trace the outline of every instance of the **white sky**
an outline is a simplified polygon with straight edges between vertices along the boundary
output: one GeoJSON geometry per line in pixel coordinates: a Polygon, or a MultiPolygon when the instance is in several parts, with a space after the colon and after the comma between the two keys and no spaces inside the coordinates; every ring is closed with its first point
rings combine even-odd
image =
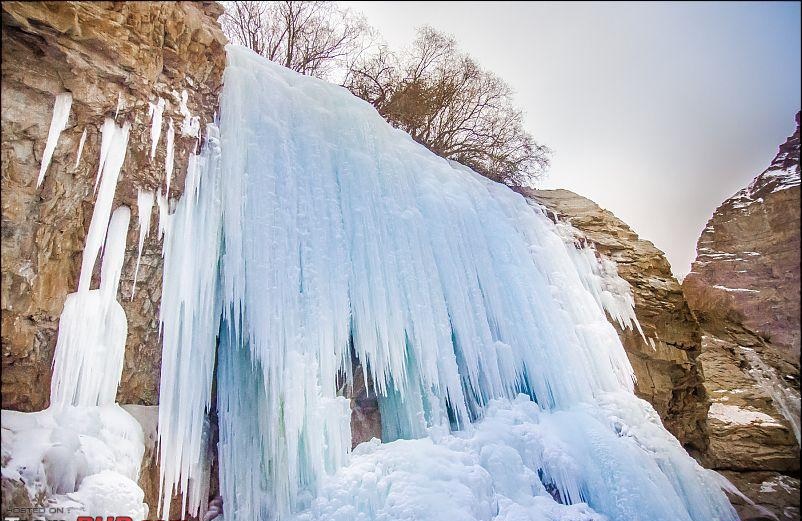
{"type": "Polygon", "coordinates": [[[417,26],[428,24],[455,37],[460,47],[515,88],[517,103],[525,110],[527,127],[536,139],[554,149],[553,164],[541,188],[568,188],[597,202],[628,223],[638,234],[665,251],[676,275],[686,274],[695,255],[695,242],[715,208],[765,168],[794,126],[793,116],[800,107],[800,3],[524,3],[340,2],[363,14],[394,49],[411,43],[417,26]]]}

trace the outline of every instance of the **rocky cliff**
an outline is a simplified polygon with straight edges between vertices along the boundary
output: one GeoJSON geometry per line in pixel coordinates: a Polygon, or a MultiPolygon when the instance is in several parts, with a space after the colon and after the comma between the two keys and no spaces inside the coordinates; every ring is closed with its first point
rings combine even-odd
{"type": "MultiPolygon", "coordinates": [[[[130,124],[128,146],[112,205],[132,208],[119,299],[129,320],[123,374],[117,397],[119,403],[152,406],[158,403],[161,349],[157,325],[161,286],[161,246],[158,215],[152,219],[144,243],[135,294],[132,287],[138,249],[140,212],[158,212],[149,205],[138,206],[140,190],[163,195],[164,210],[181,195],[189,156],[204,138],[204,126],[214,118],[225,62],[225,38],[216,21],[223,8],[215,2],[2,2],[2,408],[32,412],[49,406],[51,368],[59,319],[66,295],[76,290],[82,254],[96,199],[94,187],[99,168],[104,122],[109,119],[118,125],[130,124]],[[72,102],[40,187],[37,183],[54,115],[55,99],[70,94],[72,102]],[[175,143],[170,154],[170,126],[175,143]],[[161,133],[153,132],[161,119],[161,133]]],[[[158,469],[149,447],[139,482],[154,513],[158,469]]],[[[19,491],[18,483],[3,479],[4,513],[7,499],[17,505],[12,494],[19,491]]],[[[157,408],[151,407],[149,414],[138,414],[148,435],[157,408]]]]}
{"type": "MultiPolygon", "coordinates": [[[[710,448],[704,461],[707,465],[721,470],[747,493],[782,519],[798,519],[800,398],[799,393],[800,311],[800,117],[797,113],[795,131],[780,148],[770,166],[745,187],[718,207],[697,242],[697,257],[683,283],[685,294],[703,329],[703,353],[700,358],[706,377],[705,385],[712,399],[709,418],[710,448]]],[[[745,516],[751,514],[750,506],[739,505],[745,516]]]]}
{"type": "Polygon", "coordinates": [[[128,146],[113,205],[128,205],[132,212],[120,298],[129,321],[124,372],[118,398],[121,403],[156,404],[158,399],[160,348],[156,326],[161,284],[161,245],[156,233],[158,220],[154,217],[143,251],[136,292],[132,299],[132,286],[138,239],[138,190],[166,191],[167,132],[170,119],[175,123],[174,174],[167,198],[180,197],[189,153],[198,146],[198,133],[184,132],[182,121],[195,118],[200,129],[213,118],[225,63],[224,47],[226,40],[215,20],[223,10],[217,3],[83,2],[2,2],[2,408],[26,411],[40,410],[48,405],[51,367],[59,317],[67,294],[76,290],[81,255],[95,200],[94,187],[100,156],[101,130],[106,118],[131,124],[128,146]],[[40,187],[37,182],[57,95],[66,92],[73,96],[69,114],[40,187]],[[151,159],[151,108],[163,107],[163,131],[154,155],[151,159]]]}
{"type": "Polygon", "coordinates": [[[686,302],[679,284],[671,273],[670,266],[663,253],[650,242],[641,239],[622,221],[590,200],[566,190],[522,190],[523,194],[548,208],[556,219],[567,221],[592,244],[597,253],[615,262],[619,275],[630,285],[634,299],[636,316],[643,330],[644,337],[632,328],[624,328],[610,317],[621,338],[637,377],[636,392],[655,407],[669,430],[690,450],[700,451],[705,449],[707,443],[705,421],[708,404],[698,357],[701,350],[701,337],[699,327],[686,302]]]}

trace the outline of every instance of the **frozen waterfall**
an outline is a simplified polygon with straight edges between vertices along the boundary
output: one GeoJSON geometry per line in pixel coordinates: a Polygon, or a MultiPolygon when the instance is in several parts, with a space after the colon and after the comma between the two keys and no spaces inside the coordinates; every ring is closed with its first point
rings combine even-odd
{"type": "MultiPolygon", "coordinates": [[[[505,520],[548,519],[705,521],[738,519],[720,487],[728,485],[718,475],[699,466],[662,425],[651,406],[633,395],[633,373],[621,344],[566,243],[543,211],[506,187],[438,157],[386,123],[371,106],[339,87],[292,72],[239,47],[229,47],[218,125],[207,128],[205,148],[190,163],[184,195],[166,224],[164,284],[161,313],[164,341],[160,405],[160,448],[165,504],[173,488],[183,491],[190,510],[200,509],[214,370],[220,439],[218,449],[225,520],[505,520]],[[383,437],[351,450],[350,407],[345,391],[353,380],[352,356],[359,360],[371,393],[378,395],[383,437]]],[[[617,317],[633,316],[630,309],[620,309],[617,317]]]]}

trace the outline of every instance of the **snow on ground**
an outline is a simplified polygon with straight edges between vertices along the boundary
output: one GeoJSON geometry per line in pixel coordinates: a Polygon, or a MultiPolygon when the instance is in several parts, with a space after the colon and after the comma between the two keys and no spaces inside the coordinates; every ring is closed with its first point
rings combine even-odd
{"type": "Polygon", "coordinates": [[[74,406],[54,407],[38,412],[28,413],[6,410],[1,412],[3,460],[9,459],[3,467],[3,477],[23,482],[30,496],[46,502],[40,506],[58,507],[70,507],[71,518],[84,514],[112,513],[142,519],[147,515],[147,507],[143,502],[143,492],[137,484],[144,447],[142,428],[133,417],[116,404],[101,406],[74,406]]]}

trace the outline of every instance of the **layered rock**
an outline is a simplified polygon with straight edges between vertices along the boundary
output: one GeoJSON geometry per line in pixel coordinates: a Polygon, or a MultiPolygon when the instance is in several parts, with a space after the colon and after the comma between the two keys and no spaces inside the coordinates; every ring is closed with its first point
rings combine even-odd
{"type": "MultiPolygon", "coordinates": [[[[723,471],[762,508],[766,508],[780,519],[798,519],[800,394],[799,389],[800,311],[800,172],[799,167],[800,117],[797,113],[795,133],[781,146],[773,162],[746,187],[718,207],[699,238],[696,259],[682,287],[703,329],[703,353],[700,358],[706,377],[705,385],[712,399],[709,419],[710,447],[704,458],[707,465],[723,471]]],[[[740,501],[737,506],[744,517],[755,514],[755,508],[740,501]]]]}
{"type": "Polygon", "coordinates": [[[76,290],[85,238],[95,201],[94,186],[99,163],[102,126],[106,118],[131,124],[128,146],[113,205],[128,205],[132,212],[120,298],[129,321],[124,371],[118,397],[121,403],[155,404],[158,400],[160,352],[157,323],[161,286],[161,245],[156,233],[158,219],[154,218],[143,251],[136,292],[132,299],[132,285],[138,238],[137,190],[166,191],[166,135],[170,118],[175,125],[174,172],[168,197],[175,200],[181,192],[189,154],[197,148],[199,138],[181,131],[187,118],[197,117],[200,129],[213,118],[225,63],[225,39],[215,20],[223,10],[217,3],[2,2],[2,346],[2,407],[24,411],[40,410],[48,405],[51,367],[59,318],[66,295],[76,290]],[[40,188],[36,185],[56,96],[66,91],[72,94],[71,110],[40,188]],[[152,160],[150,103],[157,107],[159,98],[165,99],[162,133],[152,160]],[[77,156],[83,134],[86,138],[79,161],[77,156]],[[180,96],[186,91],[185,108],[180,96]]]}
{"type": "Polygon", "coordinates": [[[710,446],[700,459],[705,466],[720,471],[757,505],[752,505],[737,496],[730,497],[743,519],[759,518],[767,512],[780,519],[799,520],[799,447],[792,425],[779,409],[777,400],[785,400],[793,409],[794,394],[796,398],[796,414],[798,419],[798,393],[777,378],[775,370],[761,361],[759,352],[773,349],[758,336],[735,323],[719,324],[714,334],[710,331],[711,323],[703,323],[703,354],[699,357],[705,374],[705,386],[712,400],[708,420],[710,446]]]}
{"type": "Polygon", "coordinates": [[[688,307],[679,284],[671,273],[670,266],[663,253],[650,242],[641,239],[622,221],[590,200],[566,190],[521,190],[523,194],[541,204],[551,211],[556,219],[567,221],[592,244],[597,253],[615,262],[619,275],[630,285],[634,299],[636,316],[643,330],[644,336],[632,328],[623,327],[610,317],[611,322],[616,328],[637,376],[636,393],[651,403],[659,413],[666,427],[690,450],[703,451],[707,443],[705,422],[708,404],[698,357],[701,350],[700,330],[688,307]]]}

